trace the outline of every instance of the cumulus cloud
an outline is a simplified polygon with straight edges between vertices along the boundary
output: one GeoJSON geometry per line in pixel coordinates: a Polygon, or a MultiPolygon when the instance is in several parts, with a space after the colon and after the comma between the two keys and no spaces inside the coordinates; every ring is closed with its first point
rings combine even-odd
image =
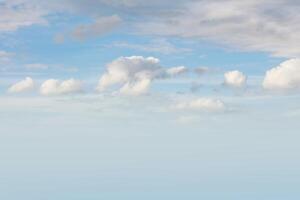
{"type": "Polygon", "coordinates": [[[293,89],[300,88],[300,59],[291,59],[282,63],[278,66],[267,71],[263,81],[263,87],[266,89],[274,90],[278,90],[293,89]]]}
{"type": "Polygon", "coordinates": [[[25,78],[25,79],[14,84],[10,87],[9,86],[8,92],[11,93],[18,93],[30,91],[34,88],[34,82],[32,78],[28,77],[25,78]]]}
{"type": "Polygon", "coordinates": [[[178,110],[198,111],[208,111],[212,112],[223,111],[225,110],[225,105],[222,101],[218,99],[204,98],[199,98],[191,100],[182,102],[176,104],[174,108],[178,110]]]}
{"type": "Polygon", "coordinates": [[[225,73],[224,75],[225,81],[224,79],[224,84],[231,87],[242,87],[246,85],[247,77],[241,72],[236,70],[234,71],[230,71],[225,73]]]}
{"type": "Polygon", "coordinates": [[[98,84],[97,89],[98,91],[102,91],[111,86],[116,85],[120,86],[120,92],[126,94],[132,94],[137,95],[142,94],[146,92],[150,86],[151,82],[156,79],[168,78],[174,76],[184,73],[186,70],[186,68],[182,66],[171,68],[165,68],[160,65],[159,59],[152,57],[132,56],[130,57],[121,57],[115,60],[107,65],[106,71],[101,77],[98,84]]]}
{"type": "Polygon", "coordinates": [[[73,79],[66,80],[62,81],[54,79],[48,79],[50,80],[46,80],[41,86],[40,89],[40,93],[43,95],[47,96],[56,95],[60,95],[69,94],[78,93],[83,91],[83,85],[81,81],[73,79]]]}
{"type": "Polygon", "coordinates": [[[120,17],[116,15],[112,15],[114,16],[108,16],[96,18],[94,23],[82,25],[79,26],[74,29],[71,34],[73,38],[77,39],[78,40],[84,40],[100,36],[107,33],[111,31],[121,24],[122,21],[120,17]]]}

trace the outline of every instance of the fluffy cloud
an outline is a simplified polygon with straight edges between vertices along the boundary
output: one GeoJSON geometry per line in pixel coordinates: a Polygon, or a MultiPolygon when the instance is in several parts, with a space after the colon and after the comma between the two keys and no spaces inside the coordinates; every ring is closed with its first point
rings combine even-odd
{"type": "Polygon", "coordinates": [[[241,72],[236,70],[234,71],[230,71],[225,73],[224,75],[225,81],[224,79],[224,84],[231,87],[242,87],[246,85],[247,77],[241,72]]]}
{"type": "Polygon", "coordinates": [[[111,31],[121,24],[122,21],[120,17],[116,15],[112,15],[114,16],[102,17],[96,18],[94,23],[85,25],[81,25],[77,27],[73,30],[71,34],[75,39],[79,40],[83,40],[100,36],[107,33],[111,31]]]}
{"type": "Polygon", "coordinates": [[[199,98],[197,99],[191,100],[189,101],[181,102],[175,105],[175,109],[182,110],[201,111],[207,111],[211,112],[224,111],[225,109],[225,105],[221,100],[208,98],[199,98]]]}
{"type": "Polygon", "coordinates": [[[64,80],[66,81],[61,81],[54,79],[48,79],[50,80],[46,80],[41,86],[40,89],[40,93],[43,95],[49,96],[54,95],[60,95],[67,94],[78,93],[83,91],[83,86],[82,82],[74,79],[64,80]]]}
{"type": "Polygon", "coordinates": [[[291,59],[282,63],[278,66],[267,71],[265,77],[263,81],[263,86],[265,89],[276,90],[293,89],[300,88],[300,59],[291,59]]]}
{"type": "Polygon", "coordinates": [[[170,76],[175,76],[186,73],[187,72],[187,68],[184,66],[180,66],[176,67],[173,67],[166,70],[166,73],[170,76]]]}
{"type": "Polygon", "coordinates": [[[10,93],[19,93],[29,91],[33,89],[34,87],[34,82],[32,78],[28,77],[25,78],[25,79],[21,81],[16,83],[9,88],[8,91],[10,93]]]}
{"type": "Polygon", "coordinates": [[[138,95],[147,92],[150,85],[153,80],[158,79],[167,78],[181,74],[185,72],[186,68],[182,66],[178,67],[170,68],[165,68],[160,65],[159,59],[152,57],[133,56],[131,57],[121,57],[108,64],[106,71],[102,76],[99,81],[97,88],[98,91],[102,91],[111,86],[116,85],[120,85],[120,92],[126,94],[138,95]]]}

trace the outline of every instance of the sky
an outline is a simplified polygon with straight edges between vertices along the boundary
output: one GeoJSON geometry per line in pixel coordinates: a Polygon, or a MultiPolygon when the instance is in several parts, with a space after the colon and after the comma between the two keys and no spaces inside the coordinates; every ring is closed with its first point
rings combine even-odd
{"type": "Polygon", "coordinates": [[[186,199],[229,200],[295,200],[300,198],[298,187],[300,183],[299,139],[300,99],[300,2],[296,0],[253,0],[249,1],[225,0],[55,0],[48,1],[27,0],[0,0],[0,199],[15,200],[36,200],[45,199],[68,200],[120,200],[186,199]]]}

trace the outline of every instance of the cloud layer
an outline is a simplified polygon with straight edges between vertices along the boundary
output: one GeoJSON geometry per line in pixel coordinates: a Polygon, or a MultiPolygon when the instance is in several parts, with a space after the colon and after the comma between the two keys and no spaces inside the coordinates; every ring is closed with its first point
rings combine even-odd
{"type": "Polygon", "coordinates": [[[204,98],[198,98],[196,99],[195,99],[178,103],[175,105],[175,109],[179,110],[196,111],[206,111],[213,112],[224,111],[225,109],[225,105],[222,101],[218,99],[204,98]]]}
{"type": "MultiPolygon", "coordinates": [[[[39,1],[35,0],[4,0],[0,5],[0,32],[15,31],[22,27],[26,27],[38,24],[49,24],[49,16],[61,13],[89,17],[94,23],[81,25],[74,28],[71,34],[74,38],[82,40],[92,37],[99,36],[112,30],[122,22],[134,32],[147,35],[174,36],[178,36],[184,38],[197,38],[209,40],[239,48],[243,50],[264,51],[269,52],[275,56],[281,56],[290,58],[300,56],[300,48],[298,44],[300,43],[300,15],[299,11],[300,7],[300,2],[293,0],[278,0],[275,2],[271,0],[262,0],[242,1],[222,0],[218,1],[204,0],[197,1],[191,0],[172,0],[161,1],[155,0],[150,2],[145,0],[110,1],[104,0],[95,1],[91,0],[78,0],[74,1],[68,0],[39,1]]],[[[171,45],[171,48],[167,47],[165,51],[169,52],[174,49],[171,45]]],[[[149,48],[157,52],[156,46],[149,48]]],[[[144,48],[133,44],[132,47],[144,48]]]]}
{"type": "Polygon", "coordinates": [[[226,44],[246,50],[263,51],[270,52],[273,56],[295,57],[300,56],[300,48],[298,44],[300,43],[300,15],[299,11],[300,7],[300,2],[292,0],[280,0],[276,1],[266,0],[238,1],[224,0],[218,1],[203,0],[199,1],[185,1],[185,4],[176,9],[177,15],[166,15],[159,18],[150,20],[145,23],[141,23],[137,25],[141,32],[148,34],[153,34],[165,36],[177,36],[185,38],[198,38],[211,40],[226,44]]]}

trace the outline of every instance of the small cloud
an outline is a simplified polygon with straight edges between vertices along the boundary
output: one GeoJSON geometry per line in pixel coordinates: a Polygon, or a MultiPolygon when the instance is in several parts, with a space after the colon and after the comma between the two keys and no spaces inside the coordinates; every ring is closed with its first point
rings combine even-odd
{"type": "MultiPolygon", "coordinates": [[[[121,24],[122,20],[119,16],[115,15],[111,16],[109,16],[101,17],[97,18],[93,23],[89,24],[80,25],[75,28],[71,33],[71,36],[75,39],[80,41],[101,36],[111,31],[117,27],[121,24]]],[[[57,36],[56,40],[59,41],[63,41],[64,37],[61,36],[57,36]]]]}
{"type": "Polygon", "coordinates": [[[247,79],[246,75],[245,75],[241,72],[236,70],[234,71],[230,71],[225,73],[224,75],[225,81],[224,79],[224,84],[227,86],[238,88],[244,87],[246,85],[247,79]]]}
{"type": "Polygon", "coordinates": [[[50,80],[47,80],[41,85],[40,89],[40,93],[43,95],[47,96],[58,95],[71,94],[75,93],[79,93],[83,91],[83,86],[82,81],[77,80],[73,79],[66,80],[62,81],[54,79],[48,79],[50,80]]]}
{"type": "Polygon", "coordinates": [[[183,66],[179,66],[177,67],[173,67],[166,70],[166,73],[170,76],[175,76],[186,73],[188,71],[187,67],[183,66]]]}
{"type": "Polygon", "coordinates": [[[25,78],[25,79],[16,83],[11,86],[8,90],[9,93],[20,93],[30,91],[34,88],[34,82],[32,78],[28,77],[25,78]]]}

